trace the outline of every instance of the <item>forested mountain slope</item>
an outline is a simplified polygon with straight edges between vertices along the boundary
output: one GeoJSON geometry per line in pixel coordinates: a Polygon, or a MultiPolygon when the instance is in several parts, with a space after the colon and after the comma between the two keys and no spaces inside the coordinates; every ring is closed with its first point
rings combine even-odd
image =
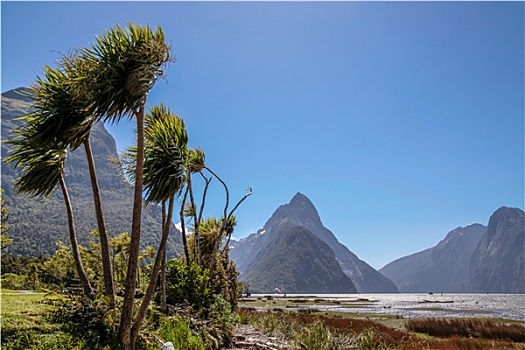
{"type": "Polygon", "coordinates": [[[349,277],[344,274],[333,252],[327,244],[318,238],[314,234],[304,227],[297,226],[286,229],[270,244],[264,248],[267,252],[261,251],[257,263],[241,280],[249,286],[249,290],[253,293],[272,293],[276,291],[283,293],[355,293],[356,289],[349,277]]]}
{"type": "MultiPolygon", "coordinates": [[[[5,165],[2,160],[1,178],[1,186],[4,191],[5,205],[9,212],[9,230],[7,234],[13,239],[13,243],[2,252],[11,255],[20,255],[43,256],[53,254],[56,249],[55,241],[69,242],[66,214],[62,195],[60,189],[48,198],[34,198],[18,193],[14,187],[18,171],[10,164],[5,165]]],[[[97,123],[92,130],[91,140],[103,205],[103,209],[109,234],[114,236],[131,230],[133,187],[126,181],[122,169],[114,163],[118,156],[115,142],[102,123],[97,123]]],[[[84,149],[80,148],[69,153],[66,168],[66,181],[74,209],[77,232],[81,244],[87,246],[90,239],[97,241],[95,237],[89,237],[90,233],[97,228],[94,210],[92,192],[84,149]]],[[[29,111],[30,99],[23,94],[29,91],[22,88],[3,93],[1,99],[2,128],[1,132],[2,144],[1,153],[3,161],[11,146],[3,141],[13,138],[12,130],[21,123],[15,119],[29,111]]],[[[157,247],[161,233],[161,211],[158,206],[145,206],[142,221],[142,246],[151,245],[157,247]]],[[[172,256],[181,249],[181,233],[173,231],[168,244],[168,255],[172,256]]]]}

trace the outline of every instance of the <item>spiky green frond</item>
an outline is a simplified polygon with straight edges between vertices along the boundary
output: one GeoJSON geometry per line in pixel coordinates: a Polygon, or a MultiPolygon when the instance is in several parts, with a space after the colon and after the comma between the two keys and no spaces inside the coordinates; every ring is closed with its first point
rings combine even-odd
{"type": "Polygon", "coordinates": [[[97,68],[93,71],[91,90],[96,91],[95,98],[97,116],[104,118],[109,121],[113,122],[138,110],[140,106],[144,105],[148,93],[156,81],[163,73],[163,69],[172,59],[170,53],[170,47],[165,41],[164,33],[159,26],[154,30],[148,26],[140,26],[136,24],[129,23],[126,29],[118,25],[100,35],[90,48],[81,49],[81,57],[92,64],[90,65],[97,68]]]}
{"type": "Polygon", "coordinates": [[[55,69],[48,66],[44,66],[43,75],[38,77],[33,84],[31,96],[33,100],[31,113],[22,117],[26,122],[20,128],[32,128],[28,132],[33,135],[27,141],[33,143],[34,147],[42,147],[54,139],[74,149],[78,147],[89,135],[94,122],[93,105],[89,99],[88,90],[81,88],[77,85],[82,80],[84,63],[73,55],[69,57],[63,57],[60,68],[55,69]]]}
{"type": "Polygon", "coordinates": [[[38,148],[34,148],[24,140],[19,139],[11,142],[15,147],[9,156],[5,160],[6,163],[14,163],[15,167],[20,167],[20,175],[15,182],[15,186],[20,192],[28,194],[32,196],[46,197],[54,193],[57,188],[64,171],[65,161],[67,153],[65,149],[51,146],[38,148]]]}
{"type": "MultiPolygon", "coordinates": [[[[184,156],[187,151],[187,145],[188,139],[183,119],[179,116],[172,113],[164,104],[152,106],[147,112],[145,118],[145,142],[143,183],[146,201],[158,203],[168,199],[180,191],[185,181],[185,171],[184,156]]],[[[135,175],[136,146],[131,146],[123,153],[121,161],[128,177],[133,180],[135,175]]]]}
{"type": "Polygon", "coordinates": [[[189,150],[186,158],[185,161],[186,166],[189,168],[192,173],[197,173],[202,171],[205,167],[205,154],[199,147],[192,149],[189,150]]]}

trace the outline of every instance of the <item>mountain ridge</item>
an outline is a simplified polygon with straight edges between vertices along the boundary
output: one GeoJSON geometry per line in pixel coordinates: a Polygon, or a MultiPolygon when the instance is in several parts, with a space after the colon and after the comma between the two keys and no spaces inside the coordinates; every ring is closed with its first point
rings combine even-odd
{"type": "Polygon", "coordinates": [[[397,286],[400,291],[406,293],[437,291],[450,293],[467,291],[469,287],[468,279],[469,274],[468,269],[470,257],[487,228],[483,225],[475,223],[464,227],[458,227],[447,234],[436,246],[395,260],[381,268],[380,272],[391,279],[397,286]]]}
{"type": "Polygon", "coordinates": [[[355,293],[356,289],[350,278],[344,273],[336,259],[335,254],[327,244],[306,228],[301,226],[294,226],[284,230],[281,234],[261,251],[261,256],[256,265],[246,274],[240,280],[248,286],[250,291],[254,293],[270,293],[276,291],[283,293],[355,293]]]}
{"type": "Polygon", "coordinates": [[[260,230],[244,238],[231,244],[230,256],[237,266],[241,274],[241,280],[244,274],[256,267],[258,261],[263,257],[259,255],[263,247],[269,244],[284,230],[292,226],[301,226],[306,228],[327,244],[333,251],[343,271],[352,281],[360,293],[378,293],[399,292],[393,283],[359,258],[346,247],[338,241],[334,234],[322,224],[319,214],[310,200],[303,194],[298,192],[289,203],[279,206],[260,230]]]}

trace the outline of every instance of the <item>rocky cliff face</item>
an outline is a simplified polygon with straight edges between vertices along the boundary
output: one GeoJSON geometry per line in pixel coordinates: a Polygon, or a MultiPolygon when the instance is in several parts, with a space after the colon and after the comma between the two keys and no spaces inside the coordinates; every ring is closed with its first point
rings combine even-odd
{"type": "Polygon", "coordinates": [[[297,226],[306,228],[329,246],[333,250],[342,270],[353,282],[358,292],[365,293],[381,293],[398,292],[394,283],[382,275],[359,258],[338,241],[332,232],[324,227],[317,211],[309,199],[299,192],[288,204],[280,206],[258,232],[231,244],[230,256],[241,273],[241,279],[265,256],[260,254],[266,246],[270,244],[287,229],[297,226]]]}
{"type": "Polygon", "coordinates": [[[525,232],[524,213],[521,209],[515,208],[501,207],[490,218],[487,231],[472,255],[470,269],[470,278],[473,292],[508,293],[525,293],[525,232]]]}
{"type": "MultiPolygon", "coordinates": [[[[2,163],[1,175],[6,207],[9,211],[9,228],[8,234],[14,241],[7,249],[7,254],[20,255],[44,256],[53,254],[56,249],[55,242],[59,240],[69,242],[64,202],[60,190],[48,198],[31,198],[17,192],[13,185],[18,175],[18,170],[9,165],[2,163]]],[[[91,140],[103,205],[106,223],[110,236],[115,236],[123,232],[129,232],[131,228],[133,188],[126,180],[121,169],[113,162],[118,156],[115,142],[102,123],[94,125],[91,136],[91,140]]],[[[81,147],[69,154],[66,167],[66,180],[74,208],[75,220],[80,243],[87,246],[90,232],[97,228],[94,211],[91,186],[84,149],[81,147]]],[[[27,114],[31,100],[19,92],[28,92],[28,89],[16,89],[2,94],[1,105],[2,119],[1,140],[11,140],[13,136],[12,130],[21,123],[14,118],[27,114]]],[[[142,223],[143,230],[141,246],[152,245],[157,248],[161,233],[161,209],[155,206],[148,206],[144,208],[142,223]]],[[[168,246],[169,255],[173,256],[180,248],[180,233],[172,232],[168,246]]],[[[3,160],[9,152],[10,145],[2,142],[1,156],[3,160]]]]}
{"type": "Polygon", "coordinates": [[[481,238],[486,231],[486,227],[480,224],[473,224],[465,227],[459,227],[448,233],[445,239],[440,242],[435,247],[395,260],[384,267],[379,271],[392,280],[401,292],[406,293],[437,292],[458,293],[470,291],[469,274],[470,258],[481,238]]]}
{"type": "Polygon", "coordinates": [[[250,270],[240,280],[248,285],[251,293],[272,293],[276,291],[282,293],[355,293],[356,289],[349,277],[344,274],[333,252],[327,244],[318,238],[314,234],[304,227],[297,226],[283,230],[270,244],[262,249],[250,270]]]}
{"type": "Polygon", "coordinates": [[[401,292],[433,292],[466,293],[472,292],[481,293],[525,293],[525,245],[524,213],[521,209],[503,207],[495,211],[489,220],[488,228],[477,223],[463,228],[459,227],[448,234],[444,240],[434,247],[396,260],[388,264],[379,271],[391,279],[398,287],[401,292]]]}

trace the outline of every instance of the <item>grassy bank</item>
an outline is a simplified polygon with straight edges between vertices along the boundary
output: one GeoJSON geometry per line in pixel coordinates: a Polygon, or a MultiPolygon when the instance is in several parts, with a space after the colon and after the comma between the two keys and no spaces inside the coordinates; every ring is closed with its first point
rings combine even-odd
{"type": "MultiPolygon", "coordinates": [[[[251,324],[265,334],[286,339],[293,349],[325,350],[352,349],[400,349],[404,350],[439,349],[455,350],[480,349],[509,349],[525,350],[523,335],[525,328],[523,324],[498,320],[449,319],[405,320],[382,315],[375,315],[371,318],[362,314],[321,312],[314,309],[307,311],[288,308],[286,303],[278,304],[267,301],[255,300],[253,305],[266,303],[272,306],[263,311],[256,311],[252,308],[243,308],[239,310],[240,322],[251,324]]],[[[1,307],[2,349],[9,350],[19,349],[40,350],[68,350],[85,348],[75,338],[61,330],[60,326],[49,321],[46,315],[53,307],[46,302],[46,295],[42,293],[31,294],[2,290],[0,296],[1,307]]],[[[303,303],[295,300],[289,303],[294,306],[303,303]]]]}

